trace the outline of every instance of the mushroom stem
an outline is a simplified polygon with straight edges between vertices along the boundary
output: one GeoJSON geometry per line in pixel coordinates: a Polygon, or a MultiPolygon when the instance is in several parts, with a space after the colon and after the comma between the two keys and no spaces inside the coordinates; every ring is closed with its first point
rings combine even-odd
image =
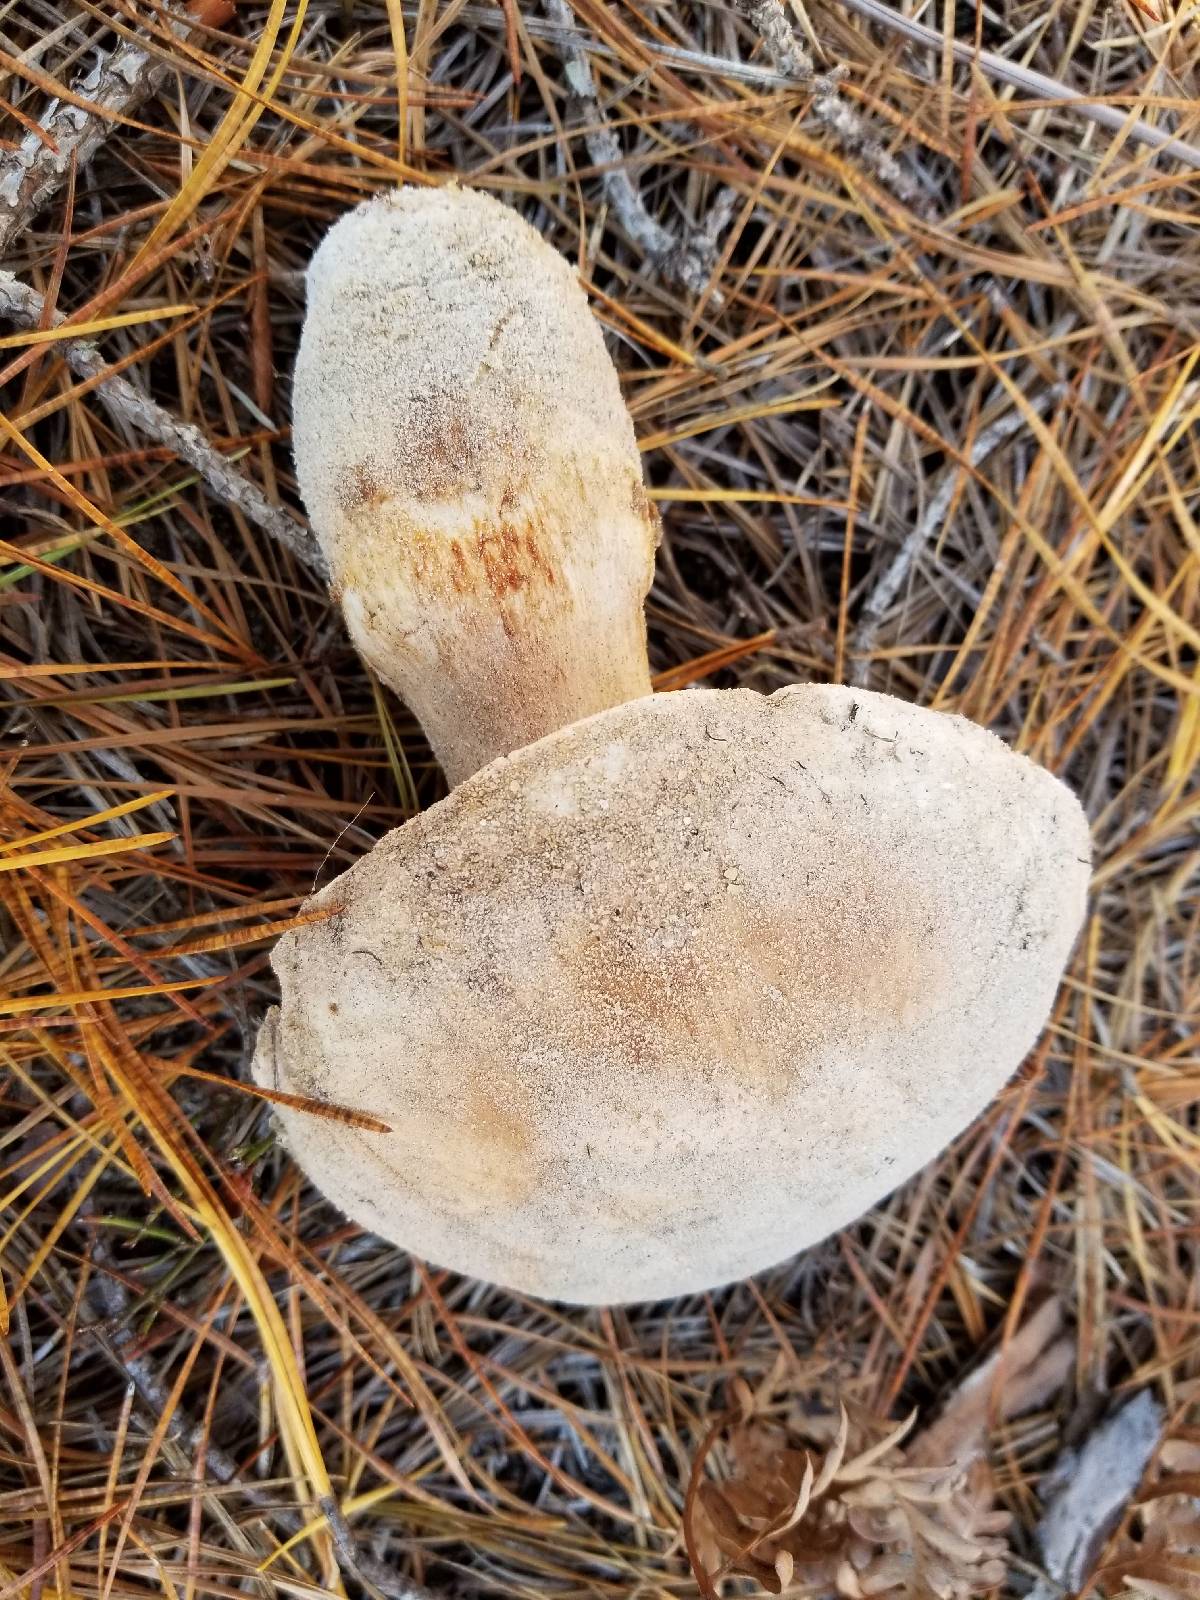
{"type": "Polygon", "coordinates": [[[366,661],[418,715],[453,785],[493,759],[593,713],[651,693],[642,605],[651,580],[659,524],[643,487],[640,456],[614,367],[572,269],[518,214],[485,195],[451,187],[398,190],[348,212],[327,235],[308,270],[309,304],[296,368],[294,449],[300,484],[353,640],[366,661]]]}
{"type": "Polygon", "coordinates": [[[423,727],[452,787],[497,757],[508,754],[582,718],[652,693],[646,653],[645,627],[640,615],[632,618],[613,595],[606,632],[596,613],[573,624],[569,616],[548,618],[538,631],[519,641],[504,631],[504,610],[498,606],[496,619],[481,618],[472,633],[452,641],[453,655],[440,653],[445,675],[402,671],[395,654],[376,641],[377,631],[388,628],[388,617],[380,615],[369,628],[351,619],[351,603],[342,595],[348,624],[361,654],[406,702],[423,727]]]}

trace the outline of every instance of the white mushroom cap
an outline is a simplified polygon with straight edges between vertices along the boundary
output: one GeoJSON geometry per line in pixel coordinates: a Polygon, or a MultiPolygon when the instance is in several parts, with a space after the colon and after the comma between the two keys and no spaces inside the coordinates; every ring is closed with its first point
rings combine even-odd
{"type": "Polygon", "coordinates": [[[290,1147],[315,1184],[353,1220],[437,1263],[545,1296],[584,1304],[644,1300],[715,1286],[770,1265],[849,1222],[944,1148],[1005,1084],[1041,1031],[1084,910],[1090,863],[1087,821],[1064,785],[975,724],[859,690],[804,685],[764,697],[748,691],[696,691],[636,701],[572,726],[481,770],[442,802],[387,838],[312,902],[342,912],[281,939],[274,957],[283,999],[263,1028],[254,1068],[259,1083],[364,1109],[393,1127],[381,1136],[289,1110],[280,1113],[290,1147]]]}
{"type": "Polygon", "coordinates": [[[650,692],[642,603],[651,581],[659,523],[643,489],[640,455],[613,365],[572,268],[519,215],[485,194],[449,187],[397,190],[348,212],[328,233],[308,269],[308,308],[294,377],[294,450],[300,486],[357,649],[419,716],[452,784],[492,759],[586,715],[650,692]]]}

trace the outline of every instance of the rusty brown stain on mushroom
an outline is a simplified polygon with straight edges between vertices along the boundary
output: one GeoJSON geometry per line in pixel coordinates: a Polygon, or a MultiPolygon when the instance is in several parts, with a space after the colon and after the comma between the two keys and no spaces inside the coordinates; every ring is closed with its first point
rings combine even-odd
{"type": "Polygon", "coordinates": [[[351,515],[364,507],[378,507],[388,496],[389,491],[367,462],[358,462],[351,468],[341,486],[339,497],[346,514],[351,515]]]}
{"type": "Polygon", "coordinates": [[[584,1011],[598,1010],[610,1022],[613,1015],[623,1015],[648,1030],[667,1028],[694,1035],[707,1015],[712,974],[691,952],[679,950],[658,954],[637,947],[635,943],[614,941],[609,934],[598,937],[581,928],[574,937],[560,945],[559,958],[574,975],[580,1003],[584,1011]]]}
{"type": "Polygon", "coordinates": [[[470,1178],[481,1204],[498,1198],[507,1204],[520,1204],[536,1190],[538,1179],[534,1136],[519,1087],[499,1063],[484,1063],[476,1067],[467,1088],[466,1119],[468,1133],[462,1152],[475,1151],[476,1159],[471,1163],[470,1178]]]}
{"type": "Polygon", "coordinates": [[[466,560],[461,543],[457,538],[452,538],[449,543],[449,547],[451,562],[451,583],[456,592],[460,594],[465,593],[468,587],[466,560]]]}
{"type": "MultiPolygon", "coordinates": [[[[814,873],[803,895],[774,915],[769,905],[755,904],[751,896],[730,897],[723,909],[730,941],[737,940],[759,977],[788,1000],[804,989],[820,993],[824,1001],[819,1016],[855,1013],[895,1028],[916,1025],[948,1003],[951,976],[943,963],[913,938],[913,929],[933,921],[927,888],[898,876],[894,866],[871,861],[847,838],[837,874],[814,873]]],[[[811,1040],[813,1048],[827,1042],[814,1035],[811,1040]]]]}
{"type": "MultiPolygon", "coordinates": [[[[518,595],[526,607],[537,604],[558,585],[559,576],[545,528],[533,512],[497,522],[479,522],[458,537],[428,531],[394,508],[395,542],[391,553],[396,565],[407,568],[407,580],[425,600],[465,602],[475,595],[491,597],[484,617],[497,615],[511,637],[514,624],[504,608],[518,595]]],[[[369,592],[371,576],[364,563],[352,558],[338,576],[342,587],[357,587],[369,592]]]]}
{"type": "Polygon", "coordinates": [[[651,530],[654,536],[656,545],[661,537],[661,519],[656,506],[649,496],[643,482],[639,476],[631,474],[630,485],[630,508],[634,516],[651,530]]]}

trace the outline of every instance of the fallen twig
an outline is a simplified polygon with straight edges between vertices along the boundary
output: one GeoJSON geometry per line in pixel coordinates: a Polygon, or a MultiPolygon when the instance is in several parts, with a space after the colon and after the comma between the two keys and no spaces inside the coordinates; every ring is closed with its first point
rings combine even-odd
{"type": "MultiPolygon", "coordinates": [[[[856,687],[866,687],[879,627],[917,556],[941,526],[951,503],[963,468],[956,462],[945,470],[921,517],[911,530],[864,603],[852,649],[855,660],[851,675],[856,687]]],[[[1024,411],[1013,409],[976,436],[968,455],[970,468],[978,468],[1003,443],[1028,424],[1024,411]]],[[[1030,402],[1037,408],[1043,408],[1051,397],[1051,391],[1030,402]]]]}
{"type": "Polygon", "coordinates": [[[1164,1412],[1149,1390],[1143,1390],[1092,1432],[1078,1451],[1064,1451],[1048,1480],[1053,1494],[1036,1532],[1047,1576],[1032,1591],[1028,1600],[1051,1600],[1063,1591],[1072,1595],[1082,1587],[1137,1487],[1160,1442],[1164,1424],[1164,1412]]]}
{"type": "MultiPolygon", "coordinates": [[[[93,158],[117,117],[127,115],[146,99],[170,68],[158,56],[137,44],[123,40],[77,87],[97,108],[90,112],[75,104],[51,102],[37,126],[0,165],[0,256],[4,255],[61,184],[70,168],[93,158]]],[[[182,423],[121,375],[108,372],[106,363],[93,342],[67,339],[58,347],[71,370],[81,377],[98,381],[98,395],[118,421],[165,446],[197,471],[211,491],[275,539],[323,579],[328,578],[328,567],[313,536],[301,522],[270,502],[257,486],[233,468],[194,426],[182,423]]],[[[0,270],[0,315],[22,327],[43,328],[46,303],[38,291],[8,272],[0,270]]],[[[191,0],[186,12],[172,11],[171,27],[181,38],[197,23],[217,27],[233,13],[229,0],[191,0]]],[[[56,313],[49,321],[57,327],[66,319],[56,313]]]]}
{"type": "Polygon", "coordinates": [[[739,0],[739,7],[759,32],[769,58],[778,73],[813,91],[813,113],[831,131],[844,149],[857,155],[892,192],[907,203],[918,200],[917,184],[868,129],[859,115],[839,93],[840,69],[818,75],[808,54],[803,48],[780,0],[739,0]]]}
{"type": "Polygon", "coordinates": [[[716,236],[732,215],[732,205],[720,201],[719,219],[711,220],[708,227],[681,241],[651,215],[626,168],[619,140],[606,121],[597,96],[586,49],[566,0],[542,0],[544,11],[560,29],[554,41],[563,63],[567,85],[590,125],[584,136],[588,155],[599,171],[606,196],[627,236],[655,268],[693,294],[703,293],[716,259],[716,236]]]}
{"type": "MultiPolygon", "coordinates": [[[[1121,108],[1095,102],[1059,80],[965,41],[951,40],[950,48],[956,62],[973,66],[984,75],[1035,97],[1061,102],[1087,120],[1121,133],[1128,139],[1173,156],[1191,166],[1200,168],[1200,148],[1138,118],[1129,122],[1121,108]]],[[[793,75],[769,66],[667,44],[658,39],[639,38],[638,47],[650,59],[691,72],[767,87],[783,87],[796,80],[793,75]]],[[[941,53],[946,44],[941,32],[891,10],[879,0],[841,0],[847,9],[941,53]]],[[[504,14],[496,8],[467,5],[455,12],[459,23],[483,29],[504,29],[504,14]]],[[[530,35],[558,45],[566,41],[563,28],[530,16],[523,21],[530,35]]],[[[596,58],[617,59],[619,54],[614,47],[598,39],[588,47],[596,58]]],[[[420,14],[419,0],[406,0],[401,8],[405,17],[414,19],[420,14]]]]}
{"type": "MultiPolygon", "coordinates": [[[[0,258],[4,257],[66,177],[73,163],[78,168],[92,159],[108,135],[114,121],[133,112],[170,73],[170,64],[138,43],[124,39],[73,86],[74,93],[95,109],[65,100],[52,100],[36,125],[0,163],[0,258]]],[[[185,11],[173,8],[167,13],[171,30],[182,39],[197,24],[218,28],[234,14],[230,0],[192,0],[185,11]]]]}
{"type": "MultiPolygon", "coordinates": [[[[111,371],[97,347],[87,339],[65,339],[55,347],[78,377],[97,380],[97,394],[119,422],[165,446],[195,469],[215,495],[238,510],[321,577],[327,579],[328,567],[313,536],[297,518],[269,501],[261,489],[231,466],[197,427],[179,421],[126,378],[111,371]]],[[[41,327],[46,304],[38,291],[8,272],[0,271],[0,316],[28,329],[41,327]]],[[[51,324],[58,327],[66,319],[56,313],[51,324]]]]}

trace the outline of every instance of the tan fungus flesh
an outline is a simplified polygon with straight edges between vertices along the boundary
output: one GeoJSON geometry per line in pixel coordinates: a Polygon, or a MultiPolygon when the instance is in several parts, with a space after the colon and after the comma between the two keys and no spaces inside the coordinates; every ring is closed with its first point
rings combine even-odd
{"type": "Polygon", "coordinates": [[[696,691],[623,704],[493,763],[381,844],[313,900],[342,914],[282,938],[274,957],[283,999],[264,1027],[254,1068],[258,1082],[368,1110],[393,1125],[391,1135],[371,1135],[288,1110],[280,1114],[290,1148],[321,1190],[353,1220],[437,1263],[552,1298],[595,1303],[643,1300],[711,1287],[768,1266],[849,1222],[943,1149],[998,1092],[1037,1039],[1082,917],[1089,872],[1088,825],[1064,785],[974,724],[863,691],[805,685],[763,697],[748,691],[696,691]]]}
{"type": "Polygon", "coordinates": [[[451,187],[396,190],[348,212],[328,233],[308,269],[308,308],[295,372],[294,449],[300,485],[357,649],[419,716],[452,784],[493,758],[598,710],[650,693],[642,603],[651,580],[659,523],[643,489],[641,461],[616,372],[570,265],[512,210],[485,195],[451,187]]]}

